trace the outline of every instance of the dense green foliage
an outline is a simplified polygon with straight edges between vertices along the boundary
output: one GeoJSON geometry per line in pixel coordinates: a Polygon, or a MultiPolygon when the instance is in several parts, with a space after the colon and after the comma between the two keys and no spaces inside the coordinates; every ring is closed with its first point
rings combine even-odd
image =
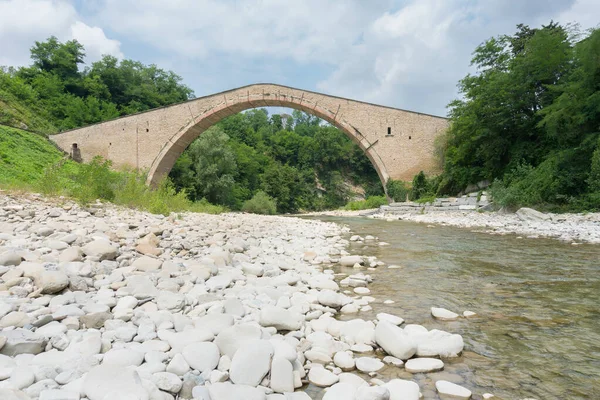
{"type": "Polygon", "coordinates": [[[360,200],[352,201],[348,202],[344,208],[346,210],[361,210],[378,208],[382,205],[388,204],[387,198],[384,196],[371,196],[364,200],[360,200]]]}
{"type": "Polygon", "coordinates": [[[297,111],[283,120],[281,115],[269,115],[265,109],[255,109],[226,118],[202,134],[189,147],[178,160],[171,172],[170,177],[178,189],[185,189],[192,199],[205,198],[212,202],[238,210],[260,190],[276,200],[277,211],[281,213],[336,208],[346,204],[352,195],[352,184],[365,187],[367,196],[384,194],[378,176],[372,165],[361,149],[343,133],[334,127],[324,124],[316,117],[297,111]]]}
{"type": "Polygon", "coordinates": [[[477,73],[468,75],[458,83],[463,98],[450,103],[451,126],[444,144],[444,172],[437,187],[438,193],[454,194],[463,190],[468,185],[484,180],[494,181],[492,188],[495,201],[503,205],[515,207],[525,205],[551,208],[560,210],[599,209],[600,141],[600,30],[591,31],[582,41],[574,29],[551,23],[536,30],[520,24],[515,35],[492,38],[476,48],[472,62],[477,68],[477,73]]]}
{"type": "Polygon", "coordinates": [[[15,69],[11,68],[0,68],[0,123],[47,133],[74,128],[153,108],[187,100],[193,97],[191,89],[181,83],[181,78],[172,72],[163,70],[153,65],[147,66],[131,60],[119,60],[109,55],[81,70],[85,57],[84,47],[75,40],[62,43],[52,36],[44,42],[36,42],[31,49],[32,66],[15,69]]]}
{"type": "Polygon", "coordinates": [[[259,189],[254,195],[251,199],[245,201],[242,207],[242,211],[251,213],[260,214],[264,214],[271,215],[276,214],[277,208],[276,204],[276,200],[271,197],[263,191],[259,189]]]}
{"type": "Polygon", "coordinates": [[[210,205],[207,201],[191,202],[185,192],[177,193],[170,181],[164,180],[158,188],[152,190],[146,185],[144,175],[131,171],[116,172],[110,169],[110,162],[97,159],[87,164],[79,164],[69,160],[44,137],[17,129],[0,126],[0,187],[10,189],[35,191],[48,195],[65,195],[87,204],[99,199],[155,213],[167,214],[171,212],[190,211],[216,213],[224,211],[223,207],[210,205]]]}

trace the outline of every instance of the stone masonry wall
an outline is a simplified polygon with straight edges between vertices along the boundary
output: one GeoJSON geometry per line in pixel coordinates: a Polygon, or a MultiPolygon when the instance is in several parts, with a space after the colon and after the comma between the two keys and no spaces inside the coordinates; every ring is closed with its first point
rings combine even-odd
{"type": "Polygon", "coordinates": [[[316,115],[341,129],[363,149],[376,168],[382,181],[386,182],[390,178],[404,180],[409,180],[421,170],[429,174],[439,172],[434,157],[434,139],[446,130],[449,121],[444,118],[366,103],[273,84],[256,84],[192,100],[182,103],[54,135],[50,138],[68,153],[75,142],[84,161],[89,161],[96,155],[113,161],[115,167],[131,167],[149,171],[150,181],[155,181],[169,172],[175,161],[189,144],[204,131],[221,119],[247,109],[270,106],[280,106],[294,108],[316,115]]]}

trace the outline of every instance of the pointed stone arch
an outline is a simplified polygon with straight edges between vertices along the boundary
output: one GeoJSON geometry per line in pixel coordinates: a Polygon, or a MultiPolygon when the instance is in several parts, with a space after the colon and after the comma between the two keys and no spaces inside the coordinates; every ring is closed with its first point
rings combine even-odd
{"type": "Polygon", "coordinates": [[[69,151],[72,143],[77,143],[83,161],[90,161],[95,155],[113,161],[114,168],[126,167],[148,171],[148,184],[155,184],[169,172],[177,159],[192,141],[213,125],[224,118],[248,109],[273,106],[293,108],[315,115],[341,130],[363,150],[375,168],[384,187],[389,179],[409,180],[421,170],[428,174],[440,172],[436,162],[434,140],[447,129],[448,123],[446,118],[363,102],[275,84],[254,84],[168,106],[57,134],[50,137],[62,150],[69,151]]]}

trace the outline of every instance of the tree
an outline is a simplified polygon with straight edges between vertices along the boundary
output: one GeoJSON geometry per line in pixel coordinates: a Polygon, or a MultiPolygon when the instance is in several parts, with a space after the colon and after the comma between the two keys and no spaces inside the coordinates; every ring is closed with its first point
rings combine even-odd
{"type": "Polygon", "coordinates": [[[63,79],[74,78],[79,76],[78,66],[84,62],[85,55],[84,48],[77,40],[73,40],[62,43],[54,36],[52,36],[44,42],[36,42],[30,51],[34,67],[46,72],[53,73],[63,79]]]}
{"type": "Polygon", "coordinates": [[[206,131],[195,141],[190,145],[189,154],[193,162],[194,178],[193,188],[197,199],[205,198],[210,202],[214,204],[229,204],[232,200],[232,190],[235,182],[234,177],[237,172],[237,166],[235,160],[234,154],[226,144],[229,138],[219,127],[211,127],[206,131]]]}

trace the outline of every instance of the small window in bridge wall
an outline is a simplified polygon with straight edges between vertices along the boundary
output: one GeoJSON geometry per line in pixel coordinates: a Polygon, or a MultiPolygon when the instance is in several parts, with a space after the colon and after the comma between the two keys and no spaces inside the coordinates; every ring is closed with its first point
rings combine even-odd
{"type": "Polygon", "coordinates": [[[391,127],[388,127],[387,130],[387,135],[391,135],[392,134],[391,131],[391,127]]]}

